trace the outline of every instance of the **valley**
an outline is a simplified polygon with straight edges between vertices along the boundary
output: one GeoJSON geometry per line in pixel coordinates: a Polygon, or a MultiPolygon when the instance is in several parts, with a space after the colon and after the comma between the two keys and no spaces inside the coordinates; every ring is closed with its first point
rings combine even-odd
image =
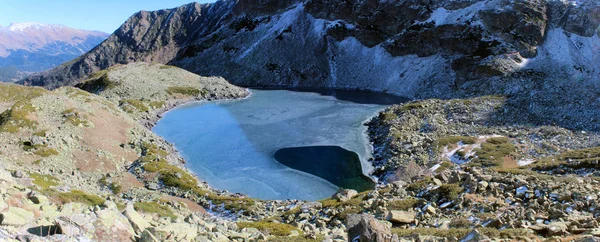
{"type": "Polygon", "coordinates": [[[171,9],[136,12],[102,43],[73,60],[24,79],[17,84],[0,84],[0,240],[85,241],[285,241],[597,241],[600,237],[598,201],[600,194],[600,138],[599,47],[600,5],[596,1],[546,0],[518,1],[490,0],[375,1],[301,0],[224,0],[206,4],[192,3],[171,9]]]}

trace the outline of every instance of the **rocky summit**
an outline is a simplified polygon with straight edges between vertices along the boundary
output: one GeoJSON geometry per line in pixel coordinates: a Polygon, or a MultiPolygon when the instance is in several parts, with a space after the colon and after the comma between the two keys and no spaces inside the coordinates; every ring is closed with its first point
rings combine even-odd
{"type": "Polygon", "coordinates": [[[178,8],[134,14],[103,43],[81,56],[54,69],[28,77],[19,85],[0,84],[0,240],[19,241],[440,241],[599,241],[600,150],[599,47],[600,2],[592,0],[361,0],[224,0],[208,4],[191,3],[178,8]],[[409,97],[415,101],[387,107],[366,123],[373,151],[371,179],[377,181],[376,188],[360,192],[344,189],[322,201],[260,200],[211,188],[186,169],[176,148],[149,130],[164,112],[184,102],[244,98],[250,93],[240,86],[258,87],[352,89],[389,93],[409,97]]]}

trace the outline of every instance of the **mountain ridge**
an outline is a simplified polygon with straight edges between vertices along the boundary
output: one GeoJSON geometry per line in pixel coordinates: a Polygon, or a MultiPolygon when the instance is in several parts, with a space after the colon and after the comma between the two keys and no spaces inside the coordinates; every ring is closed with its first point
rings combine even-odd
{"type": "MultiPolygon", "coordinates": [[[[596,95],[600,70],[598,48],[600,41],[596,30],[600,22],[600,4],[594,1],[562,1],[556,0],[510,1],[499,0],[487,1],[354,1],[316,0],[258,1],[248,0],[236,1],[224,0],[209,4],[194,3],[171,9],[136,13],[102,44],[72,62],[50,71],[30,76],[22,83],[50,88],[76,84],[92,73],[116,64],[125,64],[133,62],[155,62],[177,66],[202,76],[222,76],[234,84],[243,86],[351,89],[385,92],[418,99],[494,95],[518,96],[535,104],[527,112],[537,116],[545,110],[552,110],[551,119],[565,110],[569,114],[580,100],[572,96],[559,95],[560,90],[577,90],[589,96],[596,95]],[[550,105],[544,94],[556,95],[558,107],[550,105]],[[566,80],[572,80],[582,80],[578,85],[566,80]],[[545,85],[533,85],[536,81],[545,85]]],[[[596,101],[587,98],[588,105],[597,105],[596,101]]]]}
{"type": "Polygon", "coordinates": [[[79,30],[62,25],[54,24],[44,24],[32,22],[25,23],[12,23],[7,27],[0,26],[0,67],[13,67],[21,72],[34,72],[43,71],[55,67],[76,57],[86,52],[104,40],[109,34],[98,31],[79,30]]]}

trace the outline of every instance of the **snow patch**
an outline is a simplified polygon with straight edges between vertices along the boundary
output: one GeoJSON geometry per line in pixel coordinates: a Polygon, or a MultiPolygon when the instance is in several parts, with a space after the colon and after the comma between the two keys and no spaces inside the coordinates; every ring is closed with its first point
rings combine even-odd
{"type": "Polygon", "coordinates": [[[11,31],[24,31],[28,29],[40,29],[48,27],[55,28],[63,28],[66,26],[60,25],[51,25],[34,22],[26,22],[22,23],[11,23],[7,28],[11,31]]]}
{"type": "Polygon", "coordinates": [[[254,43],[248,48],[238,57],[238,61],[240,61],[246,57],[250,53],[260,44],[266,39],[270,37],[275,33],[292,25],[299,17],[299,15],[305,13],[303,12],[304,4],[297,4],[295,9],[286,12],[281,15],[278,20],[273,20],[275,23],[259,40],[254,43]]]}
{"type": "Polygon", "coordinates": [[[526,186],[520,186],[522,187],[518,187],[516,190],[516,195],[520,195],[526,193],[528,191],[528,187],[526,186]]]}
{"type": "Polygon", "coordinates": [[[568,33],[559,28],[551,28],[547,33],[545,43],[538,48],[538,54],[535,58],[529,59],[528,68],[538,69],[552,73],[568,74],[572,76],[572,80],[575,80],[592,76],[600,71],[600,40],[598,36],[586,37],[577,35],[572,33],[568,33]]]}
{"type": "Polygon", "coordinates": [[[476,20],[476,17],[479,11],[484,8],[486,3],[484,1],[480,1],[466,8],[454,10],[448,10],[442,7],[436,9],[431,13],[430,18],[422,23],[435,21],[435,25],[438,26],[446,24],[450,24],[463,23],[470,20],[476,20]]]}

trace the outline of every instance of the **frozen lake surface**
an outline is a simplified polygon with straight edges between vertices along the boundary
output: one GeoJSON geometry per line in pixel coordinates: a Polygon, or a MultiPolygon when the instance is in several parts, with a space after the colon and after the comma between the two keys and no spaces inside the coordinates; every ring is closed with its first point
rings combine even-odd
{"type": "Polygon", "coordinates": [[[389,104],[402,102],[407,100],[386,94],[344,91],[313,91],[261,90],[251,89],[252,94],[249,98],[241,100],[193,103],[176,108],[165,114],[153,129],[153,131],[175,145],[187,162],[186,166],[212,187],[245,194],[260,199],[289,199],[318,200],[329,197],[336,192],[339,186],[361,190],[372,185],[370,180],[362,175],[369,173],[372,168],[367,161],[371,154],[371,148],[365,134],[366,128],[363,123],[389,104]],[[275,153],[282,148],[278,155],[279,163],[274,157],[275,153]],[[331,165],[338,165],[339,169],[334,169],[331,165]]]}

